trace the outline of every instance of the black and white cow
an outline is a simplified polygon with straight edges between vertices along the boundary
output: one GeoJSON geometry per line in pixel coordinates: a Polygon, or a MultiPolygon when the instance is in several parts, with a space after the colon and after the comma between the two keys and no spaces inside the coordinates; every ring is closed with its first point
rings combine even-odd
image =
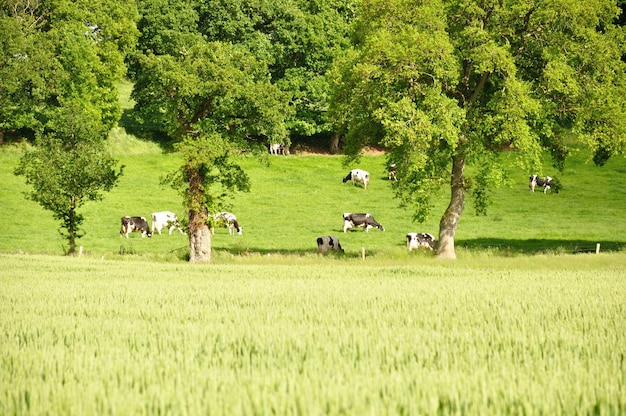
{"type": "Polygon", "coordinates": [[[333,236],[322,236],[317,238],[318,253],[325,253],[331,251],[336,251],[344,253],[344,249],[341,246],[339,241],[337,237],[333,236]]]}
{"type": "Polygon", "coordinates": [[[179,230],[181,234],[185,234],[185,233],[180,224],[175,213],[166,211],[162,212],[155,212],[151,214],[152,226],[151,230],[153,234],[156,230],[160,236],[163,228],[169,229],[169,236],[175,228],[179,230]]]}
{"type": "Polygon", "coordinates": [[[413,232],[406,235],[408,252],[414,250],[412,249],[427,248],[433,251],[435,244],[435,240],[434,236],[428,233],[417,233],[413,232]]]}
{"type": "Polygon", "coordinates": [[[396,162],[392,164],[390,164],[388,168],[388,180],[397,180],[396,172],[397,166],[396,162]]]}
{"type": "Polygon", "coordinates": [[[368,183],[369,185],[370,176],[369,172],[359,169],[354,169],[349,172],[347,176],[343,178],[343,184],[350,180],[354,185],[359,184],[363,185],[364,189],[367,189],[368,183]]]}
{"type": "Polygon", "coordinates": [[[344,234],[348,230],[355,227],[363,227],[366,232],[371,228],[377,228],[382,231],[384,231],[384,227],[376,221],[372,215],[368,213],[343,213],[344,224],[343,228],[344,234]]]}
{"type": "Polygon", "coordinates": [[[547,193],[548,190],[550,190],[553,184],[553,179],[549,176],[544,177],[546,178],[542,178],[535,174],[529,177],[529,187],[532,193],[533,191],[534,193],[535,187],[543,187],[544,189],[544,193],[547,193]]]}
{"type": "Polygon", "coordinates": [[[214,234],[216,225],[220,226],[221,225],[227,227],[230,235],[234,235],[235,231],[240,235],[242,235],[242,228],[239,224],[235,215],[231,213],[227,212],[219,212],[213,215],[213,222],[211,228],[212,235],[214,234]]]}
{"type": "Polygon", "coordinates": [[[120,236],[125,235],[128,239],[131,232],[141,232],[143,239],[145,236],[150,237],[153,235],[149,228],[148,223],[145,217],[133,216],[125,216],[121,218],[121,225],[120,236]]]}
{"type": "Polygon", "coordinates": [[[270,154],[274,154],[279,155],[277,154],[285,155],[289,155],[289,148],[285,145],[281,143],[273,143],[269,144],[269,150],[270,154]]]}

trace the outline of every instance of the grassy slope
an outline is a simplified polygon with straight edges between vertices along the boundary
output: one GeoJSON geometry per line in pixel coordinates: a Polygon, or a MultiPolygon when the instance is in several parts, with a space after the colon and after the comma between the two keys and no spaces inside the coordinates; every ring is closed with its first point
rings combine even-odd
{"type": "MultiPolygon", "coordinates": [[[[244,228],[243,236],[230,237],[225,229],[218,229],[212,245],[218,256],[227,257],[243,253],[267,254],[271,253],[290,254],[315,253],[315,238],[321,235],[337,234],[349,256],[358,257],[363,246],[368,255],[390,258],[406,258],[404,235],[412,231],[438,233],[438,221],[446,206],[448,195],[446,189],[436,196],[433,214],[425,224],[412,223],[409,209],[399,207],[387,181],[383,156],[365,156],[358,166],[371,172],[372,181],[368,190],[340,182],[347,172],[340,156],[276,156],[268,168],[253,158],[245,158],[240,161],[252,179],[252,192],[235,196],[232,209],[244,228]],[[388,230],[382,234],[379,230],[342,232],[342,212],[370,212],[388,230]]],[[[569,159],[565,174],[558,175],[565,188],[558,194],[529,193],[527,186],[529,172],[509,171],[516,185],[495,190],[488,217],[475,217],[470,198],[456,234],[458,250],[494,247],[505,252],[574,251],[578,248],[594,249],[597,241],[608,250],[626,245],[626,158],[614,158],[601,168],[595,167],[582,152],[569,159]]],[[[104,202],[89,203],[81,210],[86,218],[84,229],[88,232],[79,242],[90,254],[110,255],[121,251],[170,259],[183,258],[187,250],[187,237],[177,234],[141,240],[136,233],[128,240],[119,238],[119,218],[124,215],[140,215],[148,217],[154,211],[171,210],[184,215],[180,196],[173,190],[160,185],[160,177],[176,168],[179,161],[175,154],[163,152],[157,144],[137,139],[119,127],[111,133],[110,148],[126,169],[118,187],[104,196],[104,202]]],[[[14,146],[6,146],[0,150],[0,211],[15,214],[4,228],[4,236],[0,241],[0,251],[17,251],[61,253],[64,242],[57,233],[58,225],[47,212],[34,203],[23,198],[24,182],[12,174],[22,151],[14,146]]],[[[131,107],[129,84],[120,84],[122,105],[127,109],[131,107]]],[[[546,163],[544,173],[553,173],[553,169],[546,163]]]]}
{"type": "MultiPolygon", "coordinates": [[[[340,182],[346,171],[340,157],[299,156],[273,158],[270,167],[262,166],[253,158],[241,160],[252,180],[252,192],[236,196],[232,207],[244,229],[243,236],[230,237],[224,229],[218,229],[212,245],[216,251],[267,253],[296,253],[315,252],[315,237],[328,234],[338,235],[349,254],[357,256],[362,246],[370,253],[404,257],[404,235],[410,231],[423,231],[437,234],[437,223],[445,204],[446,195],[442,193],[430,221],[424,224],[411,223],[409,210],[399,207],[384,176],[384,159],[379,156],[365,157],[359,166],[372,172],[373,178],[369,190],[340,182]],[[385,233],[375,230],[365,233],[361,231],[342,232],[342,212],[370,212],[387,228],[385,233]]],[[[524,174],[520,172],[516,186],[495,191],[494,203],[486,217],[476,217],[469,202],[458,229],[457,243],[460,247],[483,248],[491,246],[527,251],[558,250],[560,246],[571,252],[575,247],[594,248],[597,241],[607,248],[626,244],[626,225],[623,220],[626,209],[625,159],[614,159],[601,169],[588,164],[582,155],[573,159],[564,175],[560,176],[565,188],[560,194],[529,193],[524,174]]],[[[182,215],[181,199],[175,191],[160,185],[160,177],[176,167],[178,160],[176,154],[160,154],[158,148],[127,156],[117,156],[126,167],[121,183],[99,203],[89,203],[84,207],[86,236],[79,241],[89,252],[99,255],[119,252],[121,246],[128,252],[140,254],[157,253],[161,256],[183,257],[187,242],[187,238],[179,234],[141,240],[137,234],[126,240],[119,237],[119,217],[123,215],[148,215],[155,210],[172,210],[182,215]]],[[[56,231],[58,226],[49,213],[22,197],[23,180],[11,174],[21,154],[16,148],[5,148],[0,151],[0,207],[2,212],[17,213],[5,227],[0,251],[60,252],[63,242],[56,231]]]]}

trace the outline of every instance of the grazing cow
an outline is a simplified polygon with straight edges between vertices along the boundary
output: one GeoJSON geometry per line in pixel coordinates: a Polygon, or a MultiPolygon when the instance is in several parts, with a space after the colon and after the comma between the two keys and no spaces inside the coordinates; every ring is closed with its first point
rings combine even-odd
{"type": "Polygon", "coordinates": [[[415,232],[406,234],[407,244],[408,251],[412,251],[413,249],[426,248],[433,250],[435,243],[435,239],[433,235],[426,233],[413,233],[415,232]]]}
{"type": "Polygon", "coordinates": [[[393,163],[394,164],[390,164],[388,170],[388,180],[397,180],[396,174],[397,164],[393,163]]]}
{"type": "Polygon", "coordinates": [[[344,249],[341,246],[339,241],[337,237],[333,236],[322,236],[317,238],[318,253],[325,253],[329,251],[337,251],[343,253],[344,249]]]}
{"type": "Polygon", "coordinates": [[[535,174],[531,176],[530,175],[529,181],[530,179],[529,186],[531,192],[534,192],[536,186],[543,187],[544,189],[544,195],[549,190],[550,190],[553,184],[553,179],[549,176],[544,177],[546,178],[542,178],[535,174]]]}
{"type": "Polygon", "coordinates": [[[376,221],[372,215],[368,213],[343,213],[344,224],[343,228],[344,234],[348,230],[355,227],[363,227],[366,232],[371,228],[377,228],[382,231],[384,231],[384,227],[376,221]]]}
{"type": "Polygon", "coordinates": [[[231,213],[227,212],[219,212],[213,215],[213,224],[211,227],[211,231],[214,235],[215,225],[223,225],[227,227],[230,235],[234,235],[235,231],[240,235],[242,235],[242,228],[239,224],[235,215],[231,213]]]}
{"type": "Polygon", "coordinates": [[[148,223],[145,217],[133,216],[125,216],[121,218],[121,225],[120,236],[125,235],[128,239],[131,232],[141,232],[143,239],[145,236],[150,237],[153,235],[149,228],[148,223]]]}
{"type": "Polygon", "coordinates": [[[367,188],[370,178],[369,172],[359,169],[354,169],[349,172],[349,173],[343,180],[343,184],[350,180],[355,186],[358,182],[363,185],[364,189],[368,189],[367,188]]]}
{"type": "Polygon", "coordinates": [[[274,154],[279,155],[277,154],[285,155],[289,155],[289,150],[287,146],[281,143],[273,143],[269,144],[269,150],[270,154],[274,154]]]}
{"type": "Polygon", "coordinates": [[[173,229],[178,229],[183,236],[185,233],[180,224],[176,215],[172,212],[166,212],[158,212],[152,213],[151,217],[152,221],[152,226],[151,230],[153,234],[156,230],[160,236],[161,234],[161,230],[164,228],[169,229],[169,235],[173,234],[172,233],[173,229]]]}

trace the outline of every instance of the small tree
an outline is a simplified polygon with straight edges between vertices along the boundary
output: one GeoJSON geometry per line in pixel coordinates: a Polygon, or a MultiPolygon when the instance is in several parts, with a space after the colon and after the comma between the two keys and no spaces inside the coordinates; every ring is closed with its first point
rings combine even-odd
{"type": "Polygon", "coordinates": [[[40,204],[44,209],[52,211],[54,218],[61,221],[60,233],[70,242],[67,254],[74,254],[76,250],[76,239],[82,237],[80,227],[85,218],[76,211],[87,201],[98,201],[102,199],[101,191],[109,191],[117,182],[123,171],[123,165],[117,172],[115,166],[118,162],[106,154],[103,140],[63,140],[51,133],[38,138],[34,148],[25,152],[14,174],[26,177],[26,184],[33,187],[32,191],[24,193],[26,197],[40,204]]]}

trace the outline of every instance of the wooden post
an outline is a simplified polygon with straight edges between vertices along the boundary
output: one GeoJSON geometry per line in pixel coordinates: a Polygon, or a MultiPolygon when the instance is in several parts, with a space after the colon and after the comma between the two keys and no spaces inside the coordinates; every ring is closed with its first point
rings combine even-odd
{"type": "Polygon", "coordinates": [[[597,243],[596,246],[596,254],[599,254],[600,250],[600,243],[597,243]]]}
{"type": "Polygon", "coordinates": [[[361,249],[361,253],[362,259],[364,262],[365,258],[365,248],[363,247],[361,249]]]}
{"type": "Polygon", "coordinates": [[[80,258],[83,254],[83,246],[80,246],[79,249],[79,254],[78,254],[80,258]]]}

